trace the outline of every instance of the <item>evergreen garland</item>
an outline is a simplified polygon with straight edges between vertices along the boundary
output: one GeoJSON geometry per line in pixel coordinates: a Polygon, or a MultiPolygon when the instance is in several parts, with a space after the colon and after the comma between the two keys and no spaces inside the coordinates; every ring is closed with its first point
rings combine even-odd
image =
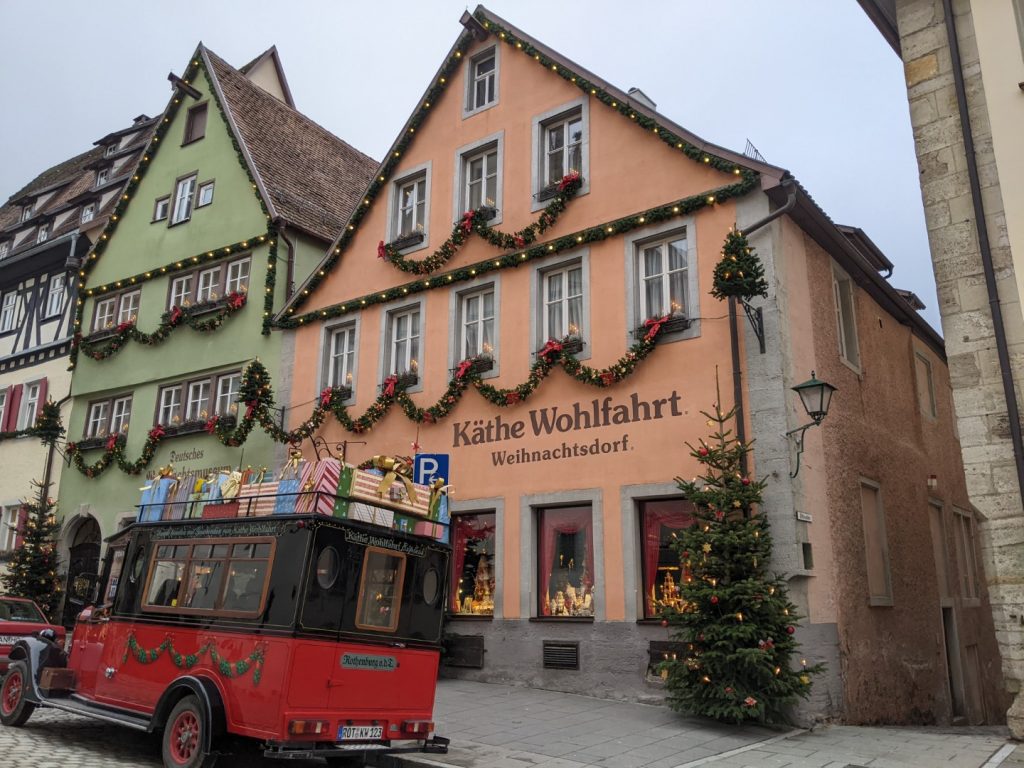
{"type": "Polygon", "coordinates": [[[58,565],[56,542],[59,526],[54,513],[54,502],[48,498],[43,504],[26,501],[22,503],[19,518],[20,545],[15,548],[12,558],[8,563],[8,572],[3,578],[5,590],[9,594],[30,599],[37,603],[51,621],[61,600],[62,585],[57,575],[58,565]]]}
{"type": "Polygon", "coordinates": [[[720,300],[730,297],[748,300],[756,296],[766,297],[768,293],[768,285],[764,275],[764,269],[760,259],[751,247],[742,232],[732,229],[728,234],[724,243],[720,260],[715,267],[711,295],[720,300]]]}
{"type": "Polygon", "coordinates": [[[127,664],[129,657],[144,665],[152,664],[167,653],[176,668],[189,670],[196,666],[205,655],[209,655],[210,665],[221,675],[230,679],[241,677],[252,669],[254,686],[258,686],[261,679],[265,653],[261,642],[248,657],[232,662],[220,656],[213,641],[208,641],[191,654],[184,654],[178,651],[169,637],[164,639],[158,646],[148,650],[139,645],[135,635],[132,631],[127,638],[126,646],[121,659],[121,664],[127,664]]]}
{"type": "Polygon", "coordinates": [[[684,497],[696,506],[696,524],[675,534],[673,548],[679,554],[685,575],[680,586],[682,610],[665,609],[663,616],[675,639],[686,645],[684,657],[662,663],[671,706],[680,711],[732,722],[751,720],[774,723],[787,721],[788,706],[811,691],[811,676],[824,670],[821,665],[793,667],[800,647],[794,637],[797,607],[788,600],[786,580],[767,571],[773,547],[767,517],[758,508],[767,481],[756,481],[740,473],[742,459],[752,448],[734,439],[726,424],[734,418],[735,408],[724,414],[717,403],[714,414],[704,413],[712,430],[710,439],[690,448],[690,453],[704,468],[704,474],[691,481],[676,479],[684,497]]]}
{"type": "Polygon", "coordinates": [[[43,405],[35,423],[30,427],[24,429],[4,431],[0,432],[0,441],[23,437],[37,437],[46,445],[54,444],[64,435],[65,431],[61,419],[59,406],[52,399],[48,399],[43,405]]]}

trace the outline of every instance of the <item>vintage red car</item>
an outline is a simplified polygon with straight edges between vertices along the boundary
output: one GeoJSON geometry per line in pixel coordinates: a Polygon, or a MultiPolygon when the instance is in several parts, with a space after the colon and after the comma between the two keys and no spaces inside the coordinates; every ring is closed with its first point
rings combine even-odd
{"type": "Polygon", "coordinates": [[[43,638],[21,638],[12,649],[9,671],[0,688],[0,722],[20,727],[37,707],[50,707],[162,735],[164,764],[172,768],[208,765],[225,747],[228,735],[258,742],[266,758],[311,758],[344,763],[373,751],[447,751],[447,740],[434,735],[433,711],[450,552],[448,543],[348,519],[309,514],[217,519],[190,519],[134,524],[110,539],[101,581],[103,604],[86,608],[78,617],[69,653],[43,638]]]}
{"type": "Polygon", "coordinates": [[[15,643],[23,637],[37,635],[44,630],[51,630],[58,644],[63,646],[65,638],[65,629],[61,626],[50,623],[36,603],[28,599],[2,595],[0,599],[0,678],[7,672],[10,652],[15,643]]]}

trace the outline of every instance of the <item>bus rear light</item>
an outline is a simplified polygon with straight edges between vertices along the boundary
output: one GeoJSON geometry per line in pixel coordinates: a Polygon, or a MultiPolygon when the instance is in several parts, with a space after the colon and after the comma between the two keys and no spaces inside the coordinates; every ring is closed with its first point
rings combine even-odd
{"type": "Polygon", "coordinates": [[[295,736],[317,736],[329,733],[331,729],[329,721],[319,720],[291,720],[288,726],[288,734],[295,736]]]}
{"type": "Polygon", "coordinates": [[[433,721],[404,721],[402,725],[402,730],[409,733],[420,734],[426,735],[433,731],[434,731],[435,725],[433,721]]]}

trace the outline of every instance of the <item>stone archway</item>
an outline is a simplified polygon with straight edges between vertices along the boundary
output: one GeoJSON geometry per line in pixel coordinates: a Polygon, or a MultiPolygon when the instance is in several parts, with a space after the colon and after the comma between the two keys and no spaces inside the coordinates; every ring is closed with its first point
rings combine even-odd
{"type": "Polygon", "coordinates": [[[78,577],[94,575],[99,571],[100,555],[102,543],[100,526],[96,519],[90,515],[83,515],[70,520],[62,538],[67,553],[66,558],[67,569],[64,590],[65,595],[62,623],[67,627],[73,626],[77,614],[83,606],[80,601],[71,599],[71,588],[78,577]]]}

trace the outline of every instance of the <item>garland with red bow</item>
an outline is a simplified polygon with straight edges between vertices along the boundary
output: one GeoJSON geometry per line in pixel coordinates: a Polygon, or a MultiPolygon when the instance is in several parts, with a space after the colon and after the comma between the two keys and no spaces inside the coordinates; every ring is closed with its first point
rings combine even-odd
{"type": "Polygon", "coordinates": [[[411,259],[404,257],[392,243],[378,242],[377,256],[404,272],[420,275],[429,274],[441,268],[451,259],[474,232],[495,247],[505,250],[521,248],[536,242],[538,236],[554,225],[570,200],[580,191],[583,181],[578,173],[574,172],[563,177],[557,186],[557,192],[552,200],[544,209],[534,223],[512,234],[505,233],[495,229],[486,223],[494,214],[493,208],[483,207],[466,211],[454,226],[451,235],[436,251],[422,259],[411,259]]]}
{"type": "Polygon", "coordinates": [[[147,346],[154,346],[166,340],[175,329],[186,325],[196,331],[203,333],[213,332],[223,324],[224,320],[242,309],[247,304],[247,294],[243,292],[233,292],[220,301],[194,305],[187,307],[173,306],[171,311],[165,314],[159,326],[151,334],[140,331],[133,322],[125,322],[118,325],[115,330],[115,334],[93,340],[78,333],[74,335],[72,343],[80,352],[97,361],[111,357],[119,351],[131,340],[147,346]],[[222,303],[221,308],[212,313],[210,309],[222,303]]]}

